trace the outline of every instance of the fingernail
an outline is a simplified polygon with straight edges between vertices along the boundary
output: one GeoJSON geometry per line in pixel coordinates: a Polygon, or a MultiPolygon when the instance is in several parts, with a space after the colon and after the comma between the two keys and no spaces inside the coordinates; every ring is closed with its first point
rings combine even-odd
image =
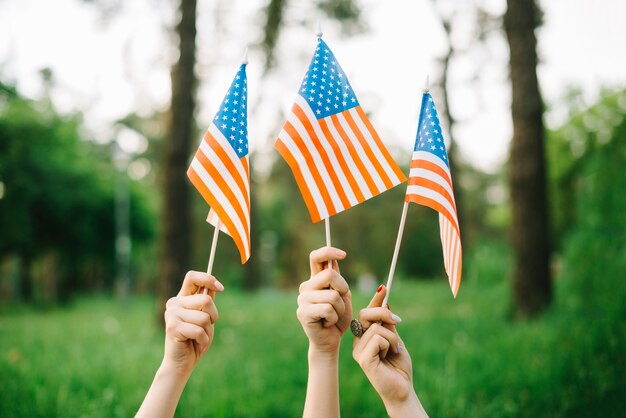
{"type": "Polygon", "coordinates": [[[338,257],[344,257],[346,256],[346,252],[339,249],[336,249],[335,251],[335,255],[338,257]]]}
{"type": "Polygon", "coordinates": [[[392,313],[391,315],[392,319],[395,323],[398,323],[402,322],[402,319],[398,316],[397,315],[392,313]]]}
{"type": "Polygon", "coordinates": [[[390,309],[390,308],[389,304],[386,304],[386,307],[389,311],[390,309]]]}
{"type": "Polygon", "coordinates": [[[377,292],[377,293],[381,292],[383,288],[383,285],[382,284],[378,287],[377,292]]]}
{"type": "Polygon", "coordinates": [[[215,287],[217,291],[223,291],[224,289],[224,287],[216,278],[215,283],[215,287]]]}
{"type": "Polygon", "coordinates": [[[398,353],[401,353],[403,351],[402,347],[400,343],[397,344],[397,349],[398,353]]]}

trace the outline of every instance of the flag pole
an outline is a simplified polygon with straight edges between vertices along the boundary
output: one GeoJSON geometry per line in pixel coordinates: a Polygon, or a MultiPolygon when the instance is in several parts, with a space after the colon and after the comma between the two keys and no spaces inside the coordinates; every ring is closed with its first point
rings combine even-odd
{"type": "MultiPolygon", "coordinates": [[[[325,219],[325,228],[326,242],[326,246],[329,247],[331,246],[331,242],[330,223],[330,217],[329,217],[325,219]]],[[[332,261],[328,261],[328,268],[332,270],[332,261]]]]}
{"type": "MultiPolygon", "coordinates": [[[[391,264],[386,286],[387,290],[386,295],[383,301],[383,306],[387,305],[393,281],[398,256],[407,214],[409,202],[405,200],[403,207],[399,229],[396,242],[391,264]]],[[[429,77],[427,74],[425,82],[425,85],[423,89],[423,93],[427,93],[429,90],[429,77]]]]}
{"type": "Polygon", "coordinates": [[[408,209],[409,202],[405,201],[403,206],[399,229],[397,237],[394,251],[390,269],[387,281],[386,287],[387,291],[382,306],[386,306],[388,301],[392,285],[400,247],[408,209]]]}
{"type": "MultiPolygon", "coordinates": [[[[212,273],[212,271],[217,244],[219,236],[220,227],[220,223],[219,219],[218,219],[214,228],[214,232],[210,251],[210,255],[207,268],[207,272],[210,276],[212,273]]],[[[208,294],[208,289],[203,287],[202,292],[204,294],[208,294]]]]}

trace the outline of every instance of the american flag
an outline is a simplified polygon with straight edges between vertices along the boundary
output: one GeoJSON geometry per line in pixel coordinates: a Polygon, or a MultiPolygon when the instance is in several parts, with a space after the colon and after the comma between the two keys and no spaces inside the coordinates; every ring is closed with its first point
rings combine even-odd
{"type": "Polygon", "coordinates": [[[390,155],[362,109],[344,72],[326,43],[320,37],[318,44],[291,111],[275,143],[275,147],[291,168],[313,222],[317,222],[358,204],[393,187],[407,179],[390,155]]]}
{"type": "Polygon", "coordinates": [[[211,208],[207,221],[232,237],[239,251],[242,264],[250,258],[250,197],[247,124],[247,81],[245,65],[242,63],[214,119],[205,134],[187,172],[189,178],[194,186],[201,194],[211,208]]]}
{"type": "Polygon", "coordinates": [[[439,212],[440,235],[443,249],[444,265],[454,297],[456,298],[461,281],[462,265],[462,252],[459,227],[448,158],[435,106],[431,95],[427,92],[423,95],[417,135],[412,160],[408,185],[405,201],[417,203],[431,208],[439,212]]]}

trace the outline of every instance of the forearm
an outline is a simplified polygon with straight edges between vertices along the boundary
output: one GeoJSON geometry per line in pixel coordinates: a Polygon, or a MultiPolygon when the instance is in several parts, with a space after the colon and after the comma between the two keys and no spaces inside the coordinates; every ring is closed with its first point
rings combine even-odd
{"type": "Polygon", "coordinates": [[[162,363],[157,372],[150,388],[136,416],[140,418],[149,417],[173,417],[175,411],[179,400],[185,386],[191,374],[181,372],[174,367],[162,363]]]}
{"type": "Polygon", "coordinates": [[[331,418],[340,417],[338,382],[338,350],[334,353],[327,353],[318,351],[313,348],[309,348],[308,358],[309,370],[306,397],[303,418],[320,417],[326,417],[331,418]]]}
{"type": "Polygon", "coordinates": [[[385,407],[390,418],[428,418],[427,414],[414,391],[404,402],[385,402],[385,407]]]}

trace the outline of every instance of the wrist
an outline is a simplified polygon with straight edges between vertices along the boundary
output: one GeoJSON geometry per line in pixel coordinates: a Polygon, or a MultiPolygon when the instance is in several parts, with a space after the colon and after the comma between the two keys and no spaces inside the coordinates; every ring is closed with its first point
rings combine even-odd
{"type": "Polygon", "coordinates": [[[339,346],[336,347],[336,349],[331,349],[321,348],[312,344],[310,344],[308,352],[308,357],[309,363],[330,364],[337,364],[339,356],[339,346]]]}
{"type": "Polygon", "coordinates": [[[392,401],[384,401],[385,407],[390,418],[426,418],[428,417],[414,390],[413,389],[407,398],[401,400],[397,399],[392,401]]]}
{"type": "Polygon", "coordinates": [[[170,379],[175,381],[179,381],[186,382],[192,374],[193,368],[186,367],[181,365],[170,359],[164,358],[156,374],[157,377],[170,379]]]}

